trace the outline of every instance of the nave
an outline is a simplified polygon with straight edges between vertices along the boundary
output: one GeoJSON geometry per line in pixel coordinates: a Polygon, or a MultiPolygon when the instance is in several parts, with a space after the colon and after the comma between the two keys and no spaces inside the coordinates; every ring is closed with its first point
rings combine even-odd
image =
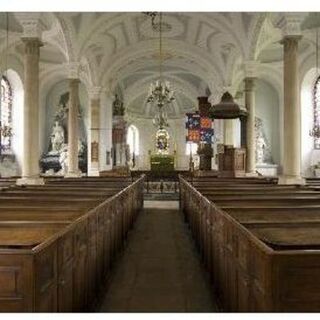
{"type": "Polygon", "coordinates": [[[106,294],[102,297],[100,305],[96,310],[102,312],[217,312],[218,308],[210,286],[209,275],[205,271],[187,225],[184,221],[178,207],[178,201],[145,201],[143,210],[139,215],[134,227],[128,237],[127,246],[115,266],[114,273],[111,277],[106,294]]]}
{"type": "Polygon", "coordinates": [[[312,12],[114,12],[0,12],[0,312],[110,312],[114,311],[281,312],[320,311],[320,91],[319,42],[320,14],[312,12]]]}
{"type": "Polygon", "coordinates": [[[143,188],[145,191],[145,175],[138,178],[117,177],[46,179],[44,186],[15,186],[12,179],[0,179],[0,312],[84,312],[88,311],[105,312],[218,312],[306,312],[320,310],[320,282],[318,275],[320,260],[320,238],[319,234],[320,212],[320,179],[308,179],[306,186],[286,186],[277,184],[277,179],[260,177],[230,178],[179,176],[180,201],[143,201],[143,188]]]}

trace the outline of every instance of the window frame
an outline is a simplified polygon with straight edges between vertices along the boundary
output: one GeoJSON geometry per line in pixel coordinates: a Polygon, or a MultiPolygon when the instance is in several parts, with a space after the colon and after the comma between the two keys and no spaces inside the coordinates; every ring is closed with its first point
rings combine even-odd
{"type": "MultiPolygon", "coordinates": [[[[313,88],[312,96],[313,104],[313,123],[314,127],[320,125],[320,75],[315,81],[313,88]]],[[[314,137],[313,142],[314,146],[313,146],[315,150],[320,150],[320,138],[314,137]]]]}
{"type": "Polygon", "coordinates": [[[129,142],[129,138],[130,130],[132,133],[133,150],[130,149],[130,152],[131,156],[134,152],[135,156],[139,155],[139,131],[137,127],[133,124],[132,124],[128,126],[127,133],[127,139],[126,143],[130,146],[131,149],[131,146],[129,142]]]}
{"type": "MultiPolygon", "coordinates": [[[[12,128],[13,122],[13,114],[12,116],[13,108],[13,92],[11,84],[7,77],[3,75],[0,80],[1,99],[0,102],[0,122],[1,128],[3,125],[3,109],[4,107],[3,103],[5,103],[5,107],[7,108],[8,117],[8,120],[6,124],[7,125],[11,128],[12,128]],[[2,91],[2,87],[4,87],[4,89],[2,93],[2,91]],[[5,98],[3,98],[3,94],[4,92],[5,98]],[[4,83],[5,85],[2,84],[4,83]]],[[[2,132],[1,130],[0,137],[1,153],[11,152],[12,150],[12,136],[4,137],[2,132]],[[7,137],[8,142],[4,147],[2,144],[4,139],[6,139],[7,137]]]]}

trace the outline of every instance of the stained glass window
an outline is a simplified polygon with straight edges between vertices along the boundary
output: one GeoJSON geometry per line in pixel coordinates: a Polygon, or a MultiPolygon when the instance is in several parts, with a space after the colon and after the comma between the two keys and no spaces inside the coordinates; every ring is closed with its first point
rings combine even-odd
{"type": "MultiPolygon", "coordinates": [[[[319,76],[316,81],[314,87],[313,94],[314,122],[314,126],[316,126],[320,125],[320,76],[319,76]]],[[[320,149],[320,138],[316,138],[315,136],[314,141],[314,149],[320,149]]]]}
{"type": "Polygon", "coordinates": [[[0,139],[1,151],[5,153],[6,152],[11,150],[12,127],[12,89],[10,84],[6,76],[1,78],[0,112],[0,119],[1,123],[0,124],[1,130],[0,139]]]}

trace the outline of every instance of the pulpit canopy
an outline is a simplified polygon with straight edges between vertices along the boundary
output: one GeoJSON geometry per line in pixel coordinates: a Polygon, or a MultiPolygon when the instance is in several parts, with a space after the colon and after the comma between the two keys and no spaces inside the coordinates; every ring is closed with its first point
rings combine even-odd
{"type": "Polygon", "coordinates": [[[232,95],[228,92],[225,92],[222,96],[221,100],[218,104],[214,105],[210,108],[210,117],[213,119],[233,119],[237,118],[246,117],[247,115],[247,111],[241,108],[238,104],[234,102],[232,95]]]}

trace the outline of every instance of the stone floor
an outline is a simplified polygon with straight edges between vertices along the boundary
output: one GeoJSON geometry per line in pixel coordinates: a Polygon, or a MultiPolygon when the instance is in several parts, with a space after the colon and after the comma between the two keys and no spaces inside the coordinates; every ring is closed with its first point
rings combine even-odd
{"type": "Polygon", "coordinates": [[[177,201],[145,201],[145,209],[139,216],[134,228],[130,233],[127,246],[116,265],[108,287],[108,291],[103,299],[98,311],[103,312],[216,312],[217,308],[212,295],[207,275],[204,270],[187,226],[179,212],[177,201]]]}

